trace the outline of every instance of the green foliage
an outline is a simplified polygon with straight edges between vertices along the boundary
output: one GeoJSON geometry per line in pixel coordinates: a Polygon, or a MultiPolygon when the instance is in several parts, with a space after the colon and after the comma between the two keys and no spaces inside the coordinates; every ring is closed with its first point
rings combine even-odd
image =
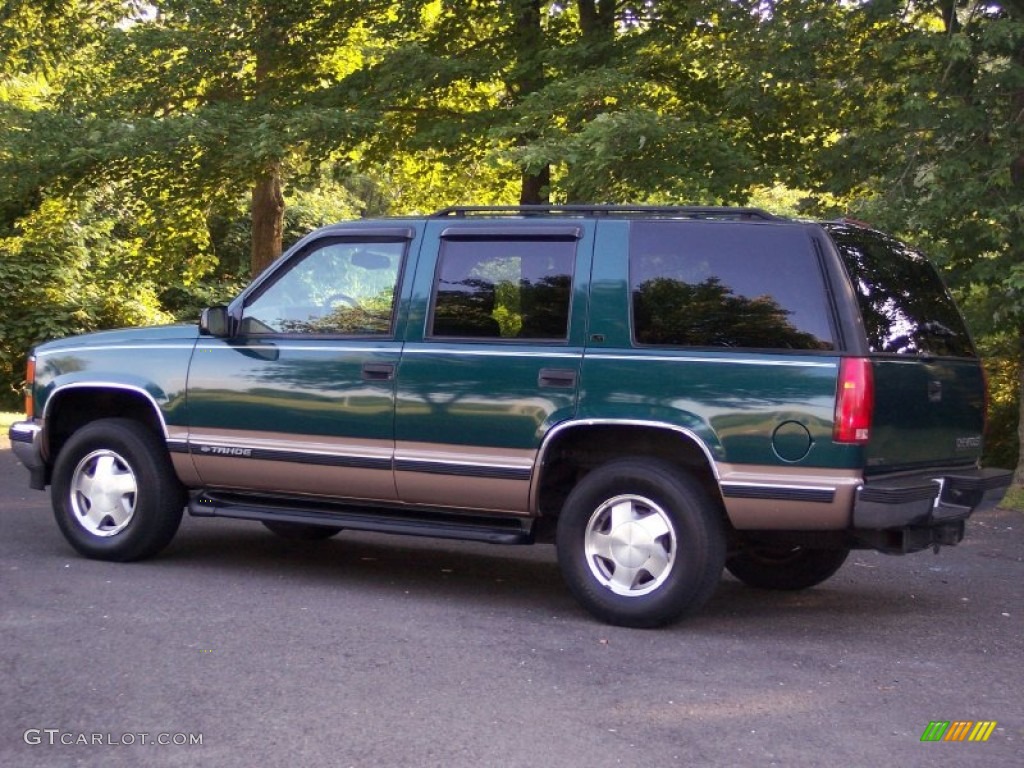
{"type": "MultiPolygon", "coordinates": [[[[1017,428],[1020,410],[1021,359],[1017,347],[1018,342],[1012,332],[1005,330],[1001,332],[988,333],[978,339],[979,352],[984,357],[989,391],[989,405],[985,444],[984,463],[989,466],[1010,467],[1016,466],[1020,450],[1017,428]]],[[[966,295],[961,302],[968,311],[968,317],[985,311],[974,296],[966,295]]]]}
{"type": "Polygon", "coordinates": [[[925,4],[871,4],[862,15],[871,35],[860,40],[852,76],[847,74],[841,125],[836,125],[836,140],[817,159],[818,187],[847,197],[852,214],[912,239],[942,267],[950,286],[958,296],[988,362],[992,393],[987,460],[1004,466],[1019,464],[1015,424],[1019,421],[1021,345],[1024,332],[1024,150],[1024,5],[1012,0],[1000,3],[943,0],[925,4]]]}
{"type": "Polygon", "coordinates": [[[1000,505],[1003,508],[1013,510],[1020,512],[1024,512],[1024,488],[1017,486],[1012,486],[1006,494],[1000,505]]]}
{"type": "Polygon", "coordinates": [[[114,212],[105,209],[100,199],[75,204],[60,200],[45,200],[35,213],[21,220],[15,230],[0,239],[0,282],[8,291],[0,317],[0,401],[6,406],[17,405],[28,347],[42,340],[109,327],[158,323],[171,319],[159,306],[156,283],[148,275],[148,266],[139,241],[114,235],[125,222],[114,212]]]}
{"type": "MultiPolygon", "coordinates": [[[[391,82],[398,79],[389,66],[399,57],[407,63],[397,109],[383,116],[389,126],[370,141],[378,155],[401,146],[427,147],[460,156],[483,144],[494,159],[526,175],[553,168],[550,196],[557,201],[650,201],[739,202],[753,183],[771,184],[797,149],[804,152],[803,137],[817,130],[816,112],[794,108],[807,102],[806,93],[794,84],[807,82],[805,68],[783,89],[765,89],[767,65],[798,60],[801,50],[775,57],[764,55],[774,28],[745,4],[708,0],[630,5],[602,1],[576,4],[536,4],[543,12],[531,16],[529,2],[496,3],[465,0],[441,5],[435,17],[414,19],[417,29],[378,68],[391,82]]],[[[774,18],[798,12],[797,25],[823,18],[830,3],[815,2],[795,6],[775,5],[774,18]]],[[[818,39],[802,44],[811,51],[818,39]]]]}
{"type": "Polygon", "coordinates": [[[634,290],[633,304],[637,338],[645,344],[661,345],[809,349],[820,349],[824,344],[811,333],[802,332],[790,322],[788,311],[769,296],[745,297],[736,293],[714,276],[696,284],[667,277],[655,277],[640,284],[634,290]]]}
{"type": "Polygon", "coordinates": [[[523,322],[521,307],[521,289],[519,283],[510,279],[503,279],[495,285],[495,307],[491,316],[498,322],[501,338],[517,338],[522,330],[523,322]]]}

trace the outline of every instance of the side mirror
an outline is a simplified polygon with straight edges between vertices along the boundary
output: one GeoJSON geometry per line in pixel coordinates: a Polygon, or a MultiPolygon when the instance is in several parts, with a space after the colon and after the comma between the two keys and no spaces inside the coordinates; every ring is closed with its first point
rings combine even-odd
{"type": "Polygon", "coordinates": [[[201,335],[207,335],[222,338],[227,338],[230,334],[230,320],[226,306],[219,305],[213,307],[207,308],[202,311],[199,322],[199,331],[201,335]]]}

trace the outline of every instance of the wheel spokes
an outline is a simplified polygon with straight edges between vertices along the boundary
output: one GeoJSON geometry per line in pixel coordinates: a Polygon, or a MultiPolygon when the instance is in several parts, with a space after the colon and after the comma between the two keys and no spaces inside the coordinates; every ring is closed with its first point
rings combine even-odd
{"type": "Polygon", "coordinates": [[[637,524],[648,532],[651,538],[657,540],[672,533],[667,520],[662,514],[652,511],[650,513],[638,519],[637,524]]]}
{"type": "Polygon", "coordinates": [[[610,529],[613,531],[621,526],[637,519],[637,514],[634,500],[624,499],[614,504],[610,509],[609,520],[610,518],[610,529]]]}
{"type": "Polygon", "coordinates": [[[71,482],[71,503],[77,519],[86,530],[94,535],[109,536],[121,531],[130,521],[134,513],[138,488],[136,478],[129,465],[113,451],[100,450],[88,455],[79,463],[71,482]]]}
{"type": "Polygon", "coordinates": [[[675,559],[675,535],[668,514],[656,504],[642,497],[629,495],[611,499],[599,507],[592,516],[586,532],[585,549],[592,574],[606,587],[617,594],[628,596],[638,596],[654,591],[668,576],[675,559]]]}
{"type": "Polygon", "coordinates": [[[651,549],[650,556],[643,566],[643,570],[649,575],[652,580],[657,580],[671,565],[671,559],[668,552],[661,546],[651,549]]]}
{"type": "Polygon", "coordinates": [[[642,568],[629,567],[624,565],[618,564],[611,575],[610,584],[613,590],[617,587],[624,592],[632,591],[637,585],[638,579],[642,572],[642,568]]]}

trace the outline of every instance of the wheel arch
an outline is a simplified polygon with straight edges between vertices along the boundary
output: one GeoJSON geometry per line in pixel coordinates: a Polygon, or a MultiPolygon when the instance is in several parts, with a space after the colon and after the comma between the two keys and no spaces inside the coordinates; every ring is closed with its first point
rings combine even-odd
{"type": "Polygon", "coordinates": [[[165,442],[168,435],[166,423],[155,397],[144,388],[128,384],[100,382],[76,382],[64,385],[51,392],[45,403],[42,416],[44,428],[42,445],[45,457],[51,466],[68,438],[76,431],[87,424],[102,418],[129,418],[142,423],[165,442]]]}
{"type": "Polygon", "coordinates": [[[611,419],[565,422],[555,427],[547,434],[539,452],[530,501],[531,508],[538,517],[556,518],[572,486],[593,469],[613,459],[631,457],[654,458],[671,465],[694,476],[712,502],[718,506],[724,520],[728,522],[713,453],[705,441],[695,432],[684,427],[657,422],[611,419]]]}

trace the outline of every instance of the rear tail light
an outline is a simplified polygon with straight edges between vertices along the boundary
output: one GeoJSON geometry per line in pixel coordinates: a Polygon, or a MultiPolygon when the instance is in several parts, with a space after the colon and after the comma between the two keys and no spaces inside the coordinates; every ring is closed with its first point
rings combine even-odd
{"type": "Polygon", "coordinates": [[[862,444],[869,442],[874,405],[874,385],[871,362],[868,358],[843,358],[840,366],[836,402],[833,437],[837,443],[862,444]]]}
{"type": "Polygon", "coordinates": [[[24,390],[25,398],[25,409],[26,419],[31,420],[34,415],[34,400],[33,396],[36,365],[36,360],[34,356],[30,356],[27,361],[26,374],[26,378],[24,390]]]}

